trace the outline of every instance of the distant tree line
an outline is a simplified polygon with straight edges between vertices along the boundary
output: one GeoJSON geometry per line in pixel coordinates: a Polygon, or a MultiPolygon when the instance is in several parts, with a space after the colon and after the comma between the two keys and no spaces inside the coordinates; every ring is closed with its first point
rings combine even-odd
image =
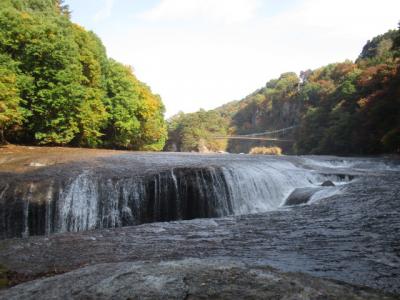
{"type": "MultiPolygon", "coordinates": [[[[196,114],[214,114],[212,131],[203,126],[201,130],[203,136],[207,136],[211,142],[214,132],[226,132],[238,134],[245,134],[288,127],[294,125],[298,126],[291,136],[295,141],[292,147],[284,151],[299,154],[338,154],[342,155],[361,154],[400,153],[400,26],[398,30],[391,30],[368,41],[355,62],[349,61],[331,64],[317,69],[301,72],[300,76],[294,73],[284,73],[277,79],[270,80],[265,86],[240,101],[234,101],[209,112],[201,111],[196,114]]],[[[192,140],[198,127],[195,114],[188,116],[182,114],[171,119],[169,128],[170,136],[169,144],[185,145],[181,149],[188,149],[186,141],[192,140]]],[[[234,152],[245,152],[256,146],[262,146],[262,142],[251,142],[247,143],[232,141],[218,150],[228,150],[234,152]]],[[[196,148],[192,141],[190,148],[196,148]]]]}
{"type": "Polygon", "coordinates": [[[71,22],[69,8],[60,0],[1,0],[0,5],[0,142],[6,142],[48,145],[71,145],[75,146],[121,148],[144,150],[161,150],[164,146],[167,134],[167,128],[163,117],[164,109],[160,96],[152,94],[150,88],[136,78],[131,68],[107,57],[105,48],[99,38],[93,33],[71,22]]]}
{"type": "Polygon", "coordinates": [[[227,144],[226,140],[216,139],[214,137],[227,135],[228,123],[226,119],[221,116],[218,112],[212,110],[210,111],[201,110],[195,113],[184,114],[182,112],[176,115],[169,120],[169,137],[165,149],[168,151],[180,151],[185,152],[196,151],[217,151],[226,148],[227,144]]]}

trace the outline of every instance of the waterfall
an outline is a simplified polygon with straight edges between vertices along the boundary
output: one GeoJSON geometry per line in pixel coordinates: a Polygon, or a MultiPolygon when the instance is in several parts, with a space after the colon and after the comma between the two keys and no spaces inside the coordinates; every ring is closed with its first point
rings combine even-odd
{"type": "MultiPolygon", "coordinates": [[[[18,236],[41,235],[57,232],[78,231],[100,228],[110,228],[151,222],[216,217],[262,212],[277,209],[295,188],[319,186],[327,177],[311,170],[297,166],[292,162],[276,159],[243,161],[235,160],[223,165],[209,164],[205,166],[174,167],[150,174],[138,175],[125,174],[121,176],[108,177],[89,169],[82,172],[77,176],[61,180],[56,178],[44,181],[23,183],[19,182],[0,184],[0,237],[5,238],[18,236]]],[[[347,180],[331,174],[330,180],[347,180]]]]}

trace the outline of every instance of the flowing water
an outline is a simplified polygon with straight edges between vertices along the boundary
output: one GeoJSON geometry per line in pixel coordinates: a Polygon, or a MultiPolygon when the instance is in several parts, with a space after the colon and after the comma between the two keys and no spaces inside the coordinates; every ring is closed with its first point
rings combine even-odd
{"type": "Polygon", "coordinates": [[[0,237],[5,238],[18,236],[41,235],[57,232],[80,231],[98,228],[109,228],[161,221],[229,216],[264,212],[283,208],[287,197],[297,188],[307,188],[311,191],[306,202],[312,203],[344,191],[354,178],[372,170],[379,172],[389,172],[398,170],[398,166],[393,162],[375,159],[346,159],[331,157],[271,157],[240,155],[209,155],[159,153],[161,154],[127,154],[99,159],[94,163],[73,163],[44,168],[23,174],[0,174],[0,237]],[[333,181],[335,187],[320,187],[325,180],[333,181]]]}
{"type": "MultiPolygon", "coordinates": [[[[393,158],[346,158],[313,156],[295,157],[275,157],[240,155],[211,155],[163,153],[151,154],[130,153],[106,157],[33,168],[29,171],[0,173],[0,260],[0,264],[20,274],[45,274],[54,270],[75,270],[87,265],[93,265],[92,272],[101,263],[152,262],[192,259],[213,260],[224,269],[226,260],[252,267],[271,266],[283,271],[307,273],[311,275],[400,294],[400,162],[393,158]],[[149,223],[138,226],[126,226],[149,223]],[[175,221],[154,223],[158,221],[175,221]],[[114,230],[108,228],[121,227],[114,230]]],[[[47,290],[46,286],[37,281],[25,287],[47,290]]],[[[54,280],[63,284],[64,280],[55,276],[54,280]]],[[[94,282],[98,280],[90,274],[88,278],[94,282]]]]}

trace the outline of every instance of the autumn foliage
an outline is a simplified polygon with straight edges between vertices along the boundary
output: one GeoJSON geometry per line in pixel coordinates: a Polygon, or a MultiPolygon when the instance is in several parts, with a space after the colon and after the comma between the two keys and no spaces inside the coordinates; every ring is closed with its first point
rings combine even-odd
{"type": "Polygon", "coordinates": [[[254,155],[258,154],[267,155],[280,155],[282,154],[282,150],[280,147],[274,146],[276,147],[255,147],[250,150],[249,154],[254,154],[254,155]]]}

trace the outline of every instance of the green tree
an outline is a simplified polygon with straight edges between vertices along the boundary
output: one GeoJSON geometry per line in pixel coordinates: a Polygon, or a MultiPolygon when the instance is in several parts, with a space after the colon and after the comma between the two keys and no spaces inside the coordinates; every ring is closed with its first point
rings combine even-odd
{"type": "Polygon", "coordinates": [[[215,111],[210,111],[200,110],[195,113],[185,114],[181,113],[173,117],[169,121],[169,135],[170,139],[167,144],[167,150],[190,151],[214,151],[225,150],[227,145],[225,140],[214,139],[217,136],[223,136],[227,135],[228,124],[221,114],[215,111]]]}
{"type": "Polygon", "coordinates": [[[136,116],[139,106],[139,98],[135,79],[130,68],[123,65],[113,60],[110,60],[109,65],[109,72],[107,75],[107,95],[108,99],[106,105],[106,109],[110,116],[104,137],[105,143],[112,147],[127,148],[132,148],[133,144],[133,138],[140,133],[140,122],[136,116]]]}
{"type": "Polygon", "coordinates": [[[6,142],[4,134],[7,129],[11,126],[16,125],[20,125],[23,120],[23,112],[21,106],[21,99],[19,96],[19,91],[17,81],[17,75],[15,72],[16,67],[14,62],[10,58],[5,55],[0,54],[0,144],[4,144],[6,142]]]}
{"type": "Polygon", "coordinates": [[[78,108],[77,120],[79,131],[75,137],[73,143],[79,145],[91,146],[92,147],[97,146],[101,143],[102,129],[106,126],[109,115],[106,111],[105,102],[106,104],[106,82],[104,74],[107,72],[108,62],[105,50],[99,39],[93,33],[88,32],[78,25],[73,25],[74,35],[74,39],[79,49],[79,59],[81,70],[80,84],[82,88],[82,98],[78,108]]]}
{"type": "Polygon", "coordinates": [[[71,22],[69,8],[62,0],[2,0],[0,4],[0,67],[1,77],[0,82],[2,95],[0,109],[2,138],[10,132],[14,142],[57,145],[98,146],[138,149],[161,150],[166,138],[166,127],[163,114],[164,108],[159,96],[152,94],[150,88],[137,80],[130,69],[107,57],[105,49],[100,39],[94,34],[71,22]]]}

